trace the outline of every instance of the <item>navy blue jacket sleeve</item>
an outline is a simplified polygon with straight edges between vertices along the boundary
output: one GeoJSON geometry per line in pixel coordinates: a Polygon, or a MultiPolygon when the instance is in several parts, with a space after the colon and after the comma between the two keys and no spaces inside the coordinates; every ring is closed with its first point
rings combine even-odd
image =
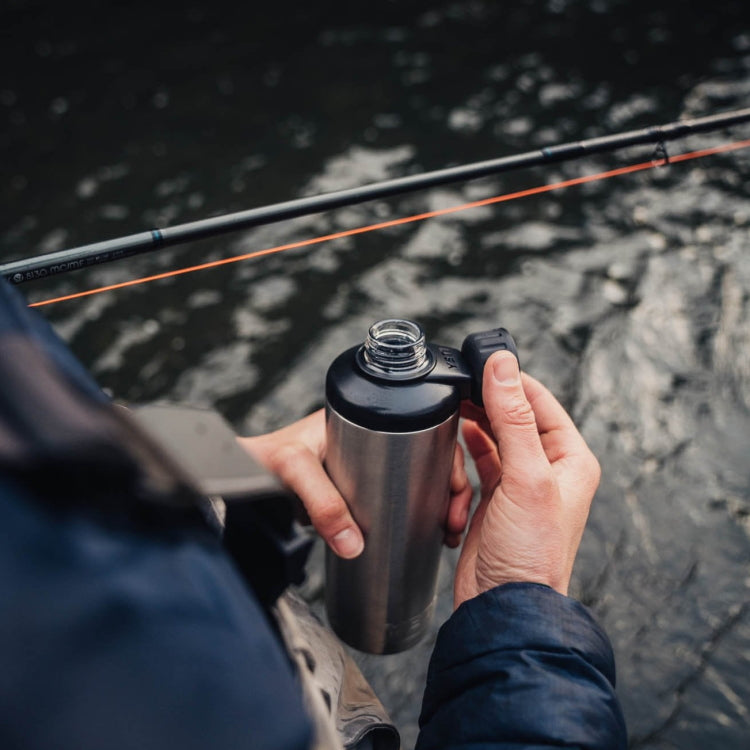
{"type": "Polygon", "coordinates": [[[0,378],[0,713],[0,748],[24,748],[28,750],[171,750],[306,750],[311,744],[312,730],[293,669],[265,614],[215,535],[204,525],[179,523],[122,507],[117,473],[112,480],[109,464],[72,485],[58,463],[53,473],[47,463],[19,473],[17,465],[27,455],[48,456],[45,440],[39,452],[25,450],[40,425],[56,439],[48,444],[72,448],[67,457],[91,448],[73,438],[80,433],[66,428],[81,414],[73,407],[109,401],[47,323],[27,309],[23,299],[0,279],[0,364],[20,352],[19,341],[42,354],[44,369],[24,371],[24,362],[16,362],[13,379],[0,378]],[[43,401],[34,401],[41,382],[55,385],[66,418],[54,423],[43,401]],[[32,474],[47,473],[42,493],[32,474]],[[83,398],[68,398],[69,391],[83,398]]]}
{"type": "Polygon", "coordinates": [[[583,605],[540,584],[523,583],[500,586],[462,604],[440,630],[430,664],[421,715],[417,750],[444,748],[500,749],[570,747],[604,750],[626,748],[626,729],[615,691],[615,670],[612,650],[607,636],[583,605]]]}

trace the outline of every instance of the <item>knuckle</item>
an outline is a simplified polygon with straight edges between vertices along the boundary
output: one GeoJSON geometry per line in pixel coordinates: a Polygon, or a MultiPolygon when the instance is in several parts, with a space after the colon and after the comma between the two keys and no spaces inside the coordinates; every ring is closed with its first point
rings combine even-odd
{"type": "Polygon", "coordinates": [[[592,475],[597,483],[601,479],[602,471],[600,463],[596,457],[592,452],[591,455],[591,467],[592,475]]]}
{"type": "Polygon", "coordinates": [[[311,518],[318,529],[325,529],[328,533],[333,533],[341,528],[350,525],[349,514],[347,507],[339,498],[330,496],[320,500],[313,508],[309,509],[311,518]]]}
{"type": "Polygon", "coordinates": [[[587,473],[593,489],[595,491],[599,484],[601,479],[602,473],[601,465],[595,455],[590,450],[587,459],[587,473]]]}
{"type": "Polygon", "coordinates": [[[508,403],[503,410],[501,417],[502,421],[509,425],[516,427],[527,427],[536,426],[535,416],[532,408],[529,402],[524,398],[519,396],[508,403]]]}
{"type": "Polygon", "coordinates": [[[292,442],[285,442],[272,451],[269,457],[269,462],[272,469],[278,473],[282,473],[286,469],[293,467],[309,452],[306,446],[300,442],[294,441],[292,442]]]}

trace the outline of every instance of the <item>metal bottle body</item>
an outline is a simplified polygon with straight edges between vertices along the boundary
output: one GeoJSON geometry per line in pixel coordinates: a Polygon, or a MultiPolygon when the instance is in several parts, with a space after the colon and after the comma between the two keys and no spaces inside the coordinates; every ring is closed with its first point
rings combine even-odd
{"type": "Polygon", "coordinates": [[[364,552],[354,560],[341,560],[328,549],[326,568],[326,607],[331,625],[343,640],[358,649],[374,653],[392,653],[411,647],[424,635],[433,613],[461,401],[469,397],[481,406],[482,373],[486,359],[499,348],[516,352],[513,340],[504,328],[467,335],[460,352],[449,347],[427,344],[422,329],[412,321],[393,319],[373,323],[362,346],[346,350],[333,361],[326,376],[326,415],[327,433],[326,468],[364,534],[364,552]]]}
{"type": "Polygon", "coordinates": [[[326,606],[331,625],[343,640],[358,649],[374,653],[392,653],[412,647],[424,634],[433,614],[445,519],[448,507],[450,478],[458,424],[457,410],[433,426],[406,432],[390,432],[368,428],[350,421],[327,403],[326,415],[327,431],[326,469],[347,502],[365,537],[365,550],[355,560],[342,560],[329,551],[326,564],[326,606]]]}

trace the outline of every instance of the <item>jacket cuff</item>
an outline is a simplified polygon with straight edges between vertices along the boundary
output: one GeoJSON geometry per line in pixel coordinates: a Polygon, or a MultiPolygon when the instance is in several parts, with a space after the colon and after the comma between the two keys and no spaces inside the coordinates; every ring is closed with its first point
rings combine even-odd
{"type": "Polygon", "coordinates": [[[548,586],[535,583],[508,583],[489,590],[463,603],[440,629],[433,657],[433,667],[439,670],[474,659],[490,651],[518,650],[547,651],[560,649],[580,654],[615,687],[616,681],[615,663],[611,644],[608,637],[588,608],[573,598],[560,594],[548,586]],[[441,641],[450,641],[450,648],[441,648],[441,641]]]}
{"type": "Polygon", "coordinates": [[[462,604],[440,630],[430,663],[420,722],[421,730],[417,750],[526,748],[577,747],[592,750],[625,750],[627,739],[624,719],[614,691],[615,671],[612,649],[607,636],[584,605],[541,584],[519,583],[502,585],[462,604]]]}

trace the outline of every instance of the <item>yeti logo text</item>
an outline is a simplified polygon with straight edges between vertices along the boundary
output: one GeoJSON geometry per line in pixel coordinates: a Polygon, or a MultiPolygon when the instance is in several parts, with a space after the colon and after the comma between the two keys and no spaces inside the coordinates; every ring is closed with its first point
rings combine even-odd
{"type": "Polygon", "coordinates": [[[450,348],[444,347],[439,347],[440,352],[446,365],[451,369],[457,369],[458,366],[453,352],[450,348]]]}

